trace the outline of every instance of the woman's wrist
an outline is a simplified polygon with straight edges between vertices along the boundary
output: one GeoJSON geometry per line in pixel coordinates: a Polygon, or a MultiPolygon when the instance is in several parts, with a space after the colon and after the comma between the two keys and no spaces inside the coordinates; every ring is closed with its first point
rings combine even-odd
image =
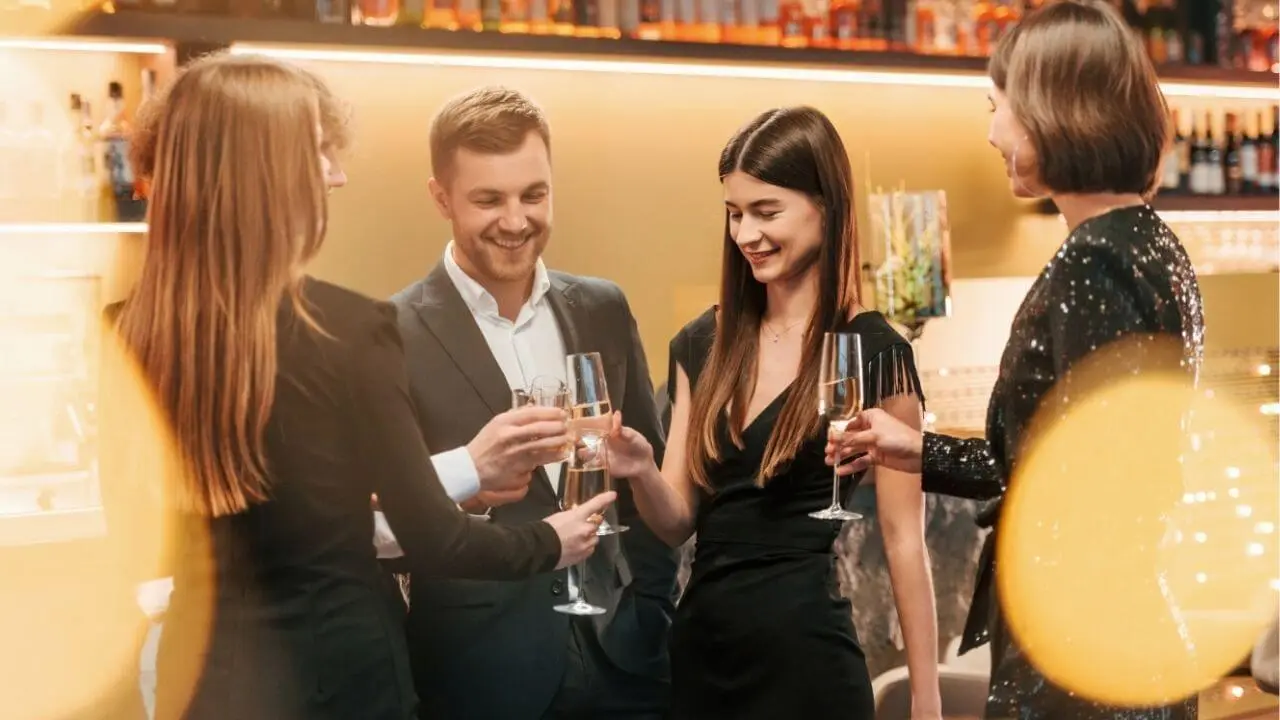
{"type": "Polygon", "coordinates": [[[664,482],[659,469],[652,457],[650,457],[645,468],[635,477],[631,479],[633,483],[637,482],[646,488],[653,487],[655,483],[664,482]]]}

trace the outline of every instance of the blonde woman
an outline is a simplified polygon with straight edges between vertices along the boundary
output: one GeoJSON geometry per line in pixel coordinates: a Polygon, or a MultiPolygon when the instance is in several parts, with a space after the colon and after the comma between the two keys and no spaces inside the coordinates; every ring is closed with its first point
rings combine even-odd
{"type": "MultiPolygon", "coordinates": [[[[255,57],[221,55],[201,59],[184,70],[151,110],[151,160],[140,169],[151,176],[149,231],[142,277],[129,299],[111,312],[117,337],[139,373],[177,452],[155,464],[163,448],[127,423],[110,394],[104,400],[103,478],[112,533],[125,537],[163,515],[171,545],[164,568],[175,580],[157,663],[157,717],[220,720],[347,718],[399,720],[416,717],[416,703],[399,620],[386,600],[372,539],[371,492],[386,498],[388,519],[415,566],[443,575],[498,579],[519,578],[579,561],[594,549],[596,523],[590,518],[613,499],[612,494],[543,521],[504,527],[470,519],[449,500],[434,473],[407,395],[402,348],[390,307],[302,273],[324,239],[329,168],[316,78],[282,63],[255,57]],[[166,469],[153,477],[137,470],[149,466],[166,469]]],[[[125,386],[119,366],[108,366],[105,388],[125,386]]]]}

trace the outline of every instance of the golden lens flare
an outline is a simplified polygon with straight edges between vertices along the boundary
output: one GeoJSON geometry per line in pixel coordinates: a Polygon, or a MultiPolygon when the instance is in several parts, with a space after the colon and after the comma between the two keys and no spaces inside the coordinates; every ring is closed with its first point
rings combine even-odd
{"type": "Polygon", "coordinates": [[[1171,703],[1212,685],[1244,660],[1255,641],[1276,616],[1278,473],[1274,439],[1257,407],[1245,408],[1204,387],[1195,388],[1178,372],[1132,372],[1134,356],[1180,355],[1180,347],[1161,348],[1148,339],[1109,349],[1074,369],[1069,386],[1059,387],[1045,402],[1007,496],[998,536],[997,575],[1003,611],[1011,631],[1030,659],[1051,681],[1083,697],[1122,707],[1171,703]]]}

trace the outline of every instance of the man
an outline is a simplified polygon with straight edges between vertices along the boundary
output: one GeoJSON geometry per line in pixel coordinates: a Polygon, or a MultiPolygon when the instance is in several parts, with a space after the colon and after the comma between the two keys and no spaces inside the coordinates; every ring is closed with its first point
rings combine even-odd
{"type": "MultiPolygon", "coordinates": [[[[521,429],[546,420],[512,408],[512,389],[527,387],[539,375],[564,380],[566,353],[599,352],[604,360],[609,397],[627,425],[644,434],[659,452],[664,444],[644,355],[627,301],[618,287],[610,282],[547,270],[540,259],[553,226],[549,127],[541,109],[518,92],[489,86],[449,101],[432,122],[430,137],[433,176],[428,187],[438,209],[452,225],[453,239],[432,273],[394,296],[408,361],[411,391],[429,448],[451,449],[433,458],[445,489],[470,512],[489,515],[493,522],[516,523],[544,517],[556,511],[564,432],[521,433],[521,429]],[[525,495],[517,498],[488,492],[492,482],[512,474],[533,475],[525,495]],[[544,445],[522,439],[541,434],[544,445]]],[[[407,629],[422,717],[462,720],[656,719],[663,715],[669,686],[666,639],[674,599],[676,555],[644,526],[625,483],[619,483],[615,522],[629,526],[629,532],[603,537],[580,582],[588,600],[609,610],[596,617],[573,617],[553,611],[574,592],[564,571],[521,582],[475,582],[412,577],[407,629]]]]}

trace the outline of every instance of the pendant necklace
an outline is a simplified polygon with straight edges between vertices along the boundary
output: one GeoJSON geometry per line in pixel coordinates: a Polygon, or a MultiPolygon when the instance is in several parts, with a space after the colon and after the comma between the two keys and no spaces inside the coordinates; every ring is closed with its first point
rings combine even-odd
{"type": "Polygon", "coordinates": [[[769,338],[772,343],[777,344],[783,335],[803,321],[803,320],[798,320],[783,328],[780,332],[774,331],[770,324],[767,322],[762,320],[762,326],[772,337],[769,338]]]}

